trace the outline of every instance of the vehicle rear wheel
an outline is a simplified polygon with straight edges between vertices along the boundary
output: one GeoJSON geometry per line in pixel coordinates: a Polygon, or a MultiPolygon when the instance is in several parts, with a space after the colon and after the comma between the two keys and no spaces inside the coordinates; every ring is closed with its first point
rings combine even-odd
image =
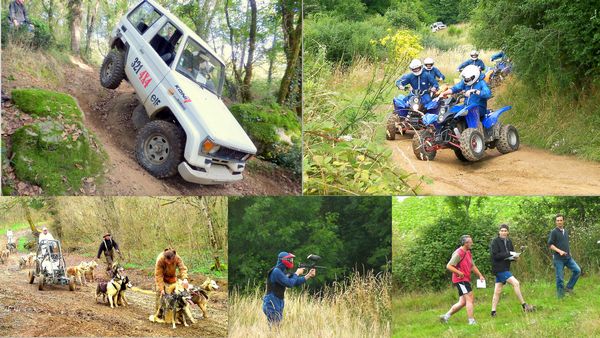
{"type": "Polygon", "coordinates": [[[420,130],[413,135],[412,144],[413,151],[416,157],[421,160],[432,160],[435,158],[437,151],[433,148],[434,142],[434,136],[430,131],[426,130],[420,130]]]}
{"type": "Polygon", "coordinates": [[[124,78],[125,74],[124,70],[125,68],[125,61],[123,53],[116,49],[112,49],[106,56],[103,61],[102,65],[100,69],[100,81],[102,86],[109,89],[116,89],[124,78]]]}
{"type": "Polygon", "coordinates": [[[158,178],[164,178],[172,176],[176,174],[178,165],[182,162],[184,146],[184,135],[182,129],[174,124],[166,121],[156,120],[146,124],[137,134],[135,152],[137,161],[140,165],[154,176],[158,178]]]}
{"type": "Polygon", "coordinates": [[[39,277],[38,282],[38,290],[42,291],[44,288],[45,278],[43,275],[39,277]]]}
{"type": "Polygon", "coordinates": [[[389,140],[395,140],[396,130],[396,123],[400,122],[398,117],[395,113],[391,113],[393,114],[388,118],[386,128],[386,139],[389,140]]]}
{"type": "Polygon", "coordinates": [[[519,136],[516,128],[509,124],[505,124],[500,131],[500,137],[496,145],[497,150],[501,153],[504,154],[518,150],[520,143],[519,136]]]}
{"type": "Polygon", "coordinates": [[[133,111],[132,116],[132,121],[135,129],[138,130],[151,121],[151,120],[148,116],[143,104],[139,103],[133,111]]]}
{"type": "Polygon", "coordinates": [[[463,156],[469,161],[477,161],[481,159],[484,155],[485,149],[485,144],[484,139],[482,133],[478,129],[472,128],[466,128],[461,134],[460,141],[461,151],[463,156]]]}
{"type": "Polygon", "coordinates": [[[69,287],[69,291],[75,291],[75,281],[74,277],[71,277],[68,285],[69,287]]]}
{"type": "Polygon", "coordinates": [[[29,284],[33,284],[35,277],[32,271],[30,270],[28,273],[29,280],[29,284]]]}

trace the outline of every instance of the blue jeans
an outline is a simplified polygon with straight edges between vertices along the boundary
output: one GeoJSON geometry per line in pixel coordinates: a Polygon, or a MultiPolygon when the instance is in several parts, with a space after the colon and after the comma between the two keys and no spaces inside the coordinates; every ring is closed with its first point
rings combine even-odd
{"type": "Polygon", "coordinates": [[[563,298],[565,292],[564,287],[564,268],[566,267],[571,270],[572,274],[570,279],[566,286],[569,291],[573,289],[582,271],[573,258],[570,257],[566,259],[558,259],[554,258],[553,261],[555,268],[556,272],[556,276],[557,294],[559,298],[563,298]]]}

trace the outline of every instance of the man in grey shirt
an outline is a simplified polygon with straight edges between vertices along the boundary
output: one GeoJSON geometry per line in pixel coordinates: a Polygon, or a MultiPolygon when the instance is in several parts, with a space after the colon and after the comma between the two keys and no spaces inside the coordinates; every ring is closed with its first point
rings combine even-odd
{"type": "Polygon", "coordinates": [[[553,251],[553,261],[556,272],[556,276],[557,294],[560,299],[565,295],[564,280],[564,269],[565,267],[571,270],[572,274],[570,279],[566,286],[566,292],[571,293],[581,273],[581,269],[572,257],[571,255],[569,243],[569,235],[566,229],[564,229],[564,216],[561,214],[556,214],[555,219],[556,227],[551,232],[548,239],[549,248],[553,251]]]}
{"type": "Polygon", "coordinates": [[[11,26],[18,27],[29,22],[26,9],[24,4],[24,0],[13,0],[9,5],[9,19],[11,26]]]}

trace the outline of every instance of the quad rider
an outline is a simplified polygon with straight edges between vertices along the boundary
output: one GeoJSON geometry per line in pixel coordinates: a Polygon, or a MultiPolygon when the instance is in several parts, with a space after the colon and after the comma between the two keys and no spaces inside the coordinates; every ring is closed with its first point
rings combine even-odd
{"type": "Polygon", "coordinates": [[[267,290],[266,294],[263,298],[263,304],[262,308],[267,318],[269,326],[278,326],[283,318],[285,289],[302,285],[309,279],[316,275],[316,269],[311,269],[305,276],[301,276],[305,271],[304,267],[297,269],[295,273],[287,275],[285,270],[294,268],[293,258],[296,256],[291,253],[285,252],[279,252],[276,265],[267,272],[267,290]]]}
{"type": "Polygon", "coordinates": [[[105,233],[99,247],[96,259],[99,259],[102,253],[104,253],[107,265],[106,270],[108,275],[112,278],[113,272],[114,251],[116,251],[121,259],[122,260],[123,258],[118,245],[111,237],[111,233],[105,233]]]}
{"type": "MultiPolygon", "coordinates": [[[[435,94],[439,88],[438,83],[432,74],[423,71],[423,66],[420,60],[414,58],[409,65],[409,68],[411,72],[404,75],[396,81],[396,87],[401,88],[410,85],[413,90],[425,91],[422,98],[423,105],[431,102],[431,94],[435,94]]],[[[399,113],[399,115],[405,117],[408,112],[404,111],[399,113]]],[[[410,95],[404,98],[404,102],[407,102],[411,97],[410,95]]]]}
{"type": "Polygon", "coordinates": [[[481,73],[485,71],[485,66],[484,62],[480,59],[479,58],[479,52],[476,50],[472,50],[470,54],[470,59],[460,64],[457,69],[460,72],[468,66],[470,65],[474,65],[478,67],[481,73]]]}
{"type": "MultiPolygon", "coordinates": [[[[471,105],[475,105],[474,109],[479,115],[480,120],[486,114],[487,108],[487,102],[491,95],[491,91],[483,79],[482,74],[477,66],[473,65],[469,65],[463,69],[460,75],[461,77],[461,82],[441,93],[440,95],[443,96],[456,93],[463,92],[466,97],[465,106],[471,105]]],[[[477,121],[471,121],[470,125],[477,125],[477,121]]],[[[471,117],[467,116],[467,120],[471,117]]]]}
{"type": "Polygon", "coordinates": [[[438,68],[434,66],[434,60],[429,57],[424,60],[425,72],[426,73],[431,74],[434,79],[444,81],[445,77],[438,68]]]}

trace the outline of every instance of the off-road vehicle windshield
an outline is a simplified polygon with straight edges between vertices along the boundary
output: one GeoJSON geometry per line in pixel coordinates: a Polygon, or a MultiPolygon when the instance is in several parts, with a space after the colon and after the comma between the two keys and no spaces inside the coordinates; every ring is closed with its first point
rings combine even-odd
{"type": "Polygon", "coordinates": [[[224,66],[204,48],[198,43],[192,39],[188,38],[177,64],[176,70],[200,86],[209,90],[218,96],[221,96],[223,82],[224,70],[224,66]]]}

